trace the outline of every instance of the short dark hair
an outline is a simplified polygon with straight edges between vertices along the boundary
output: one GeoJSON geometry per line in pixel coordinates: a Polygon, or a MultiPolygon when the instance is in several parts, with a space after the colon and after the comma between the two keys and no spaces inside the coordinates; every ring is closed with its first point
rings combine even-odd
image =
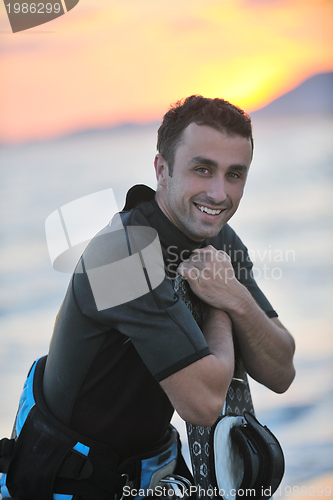
{"type": "Polygon", "coordinates": [[[194,95],[178,101],[170,107],[169,111],[164,115],[162,123],[158,130],[157,150],[167,162],[169,167],[169,174],[171,177],[174,163],[176,148],[181,140],[183,131],[193,122],[199,125],[206,125],[231,135],[238,135],[250,139],[253,148],[253,143],[251,119],[243,110],[223,99],[217,98],[205,98],[200,95],[194,95]]]}

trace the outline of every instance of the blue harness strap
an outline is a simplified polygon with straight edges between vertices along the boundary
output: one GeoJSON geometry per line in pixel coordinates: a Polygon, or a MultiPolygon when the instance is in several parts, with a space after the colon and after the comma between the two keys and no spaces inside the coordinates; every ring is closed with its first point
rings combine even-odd
{"type": "Polygon", "coordinates": [[[171,425],[169,438],[163,446],[149,454],[128,459],[123,464],[119,464],[118,457],[108,446],[89,439],[69,429],[51,415],[44,402],[42,394],[42,381],[46,360],[45,356],[35,361],[30,370],[24,385],[13,430],[14,439],[9,440],[5,438],[0,441],[0,479],[0,492],[4,499],[17,497],[23,500],[30,500],[32,491],[34,500],[72,500],[73,496],[80,495],[92,500],[114,500],[115,496],[121,494],[126,477],[140,492],[137,498],[150,494],[163,478],[173,474],[176,466],[178,451],[178,433],[171,425]]]}
{"type": "MultiPolygon", "coordinates": [[[[29,372],[24,384],[22,393],[19,402],[19,406],[16,417],[13,430],[13,436],[15,436],[15,440],[8,440],[5,438],[1,441],[2,445],[2,454],[6,456],[10,456],[14,448],[14,444],[20,435],[31,409],[36,405],[34,394],[34,380],[36,367],[40,357],[33,364],[29,371],[29,372]],[[3,449],[7,442],[11,445],[7,453],[3,449]]],[[[3,499],[12,498],[7,487],[7,474],[0,474],[0,492],[3,499]]],[[[88,456],[90,448],[82,443],[78,442],[73,446],[72,451],[84,457],[88,456]]],[[[53,500],[70,500],[74,497],[72,495],[53,493],[53,500]]],[[[67,471],[69,467],[67,458],[66,466],[67,471]]]]}
{"type": "MultiPolygon", "coordinates": [[[[26,419],[31,409],[35,405],[35,401],[33,395],[33,380],[36,366],[38,359],[33,364],[29,371],[27,378],[24,384],[22,393],[19,402],[19,406],[16,417],[13,430],[13,436],[18,437],[26,419]]],[[[0,492],[3,499],[11,498],[6,485],[7,478],[7,474],[0,473],[0,492]]],[[[12,447],[11,453],[2,452],[2,456],[10,456],[13,450],[13,446],[12,447]]],[[[1,443],[5,442],[1,439],[1,443]]],[[[9,440],[13,444],[13,440],[9,440]]]]}
{"type": "Polygon", "coordinates": [[[178,451],[178,444],[176,439],[167,450],[156,456],[146,459],[141,459],[141,470],[140,489],[145,491],[146,496],[148,494],[148,490],[152,490],[159,484],[160,480],[167,476],[172,475],[175,469],[178,451]]]}
{"type": "Polygon", "coordinates": [[[34,397],[33,388],[33,384],[35,371],[39,357],[33,364],[29,372],[26,380],[24,384],[22,393],[19,402],[19,406],[16,418],[14,425],[14,432],[15,438],[19,436],[24,424],[31,409],[36,403],[34,397]]]}

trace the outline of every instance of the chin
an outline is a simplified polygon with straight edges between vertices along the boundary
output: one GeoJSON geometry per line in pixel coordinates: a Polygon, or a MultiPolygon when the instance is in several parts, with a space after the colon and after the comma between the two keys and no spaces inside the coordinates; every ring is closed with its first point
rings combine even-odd
{"type": "Polygon", "coordinates": [[[226,223],[222,224],[224,225],[217,227],[219,228],[204,229],[193,232],[190,231],[187,233],[189,237],[195,241],[202,241],[205,239],[212,238],[216,236],[221,230],[226,223]]]}

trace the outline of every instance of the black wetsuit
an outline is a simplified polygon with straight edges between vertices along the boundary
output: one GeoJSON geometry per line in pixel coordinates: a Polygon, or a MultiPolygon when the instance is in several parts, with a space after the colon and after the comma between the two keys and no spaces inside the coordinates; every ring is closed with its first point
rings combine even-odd
{"type": "MultiPolygon", "coordinates": [[[[53,414],[61,421],[73,429],[93,439],[107,443],[123,458],[151,449],[163,441],[174,409],[158,382],[210,353],[203,334],[186,306],[174,292],[172,280],[180,260],[186,258],[199,244],[189,239],[168,220],[154,200],[154,191],[144,186],[137,186],[131,189],[125,209],[121,214],[124,226],[144,226],[156,229],[159,235],[164,261],[168,274],[159,286],[142,296],[123,304],[98,310],[86,271],[87,262],[92,260],[95,266],[104,266],[119,260],[128,242],[119,232],[113,232],[107,227],[89,244],[70,282],[68,290],[57,319],[44,374],[43,388],[45,401],[53,414]]],[[[204,242],[200,246],[212,245],[230,254],[237,278],[246,286],[256,301],[269,317],[278,316],[258,287],[251,274],[252,264],[248,257],[247,249],[232,229],[227,224],[217,236],[204,242]]],[[[115,282],[110,287],[121,286],[115,282]]]]}

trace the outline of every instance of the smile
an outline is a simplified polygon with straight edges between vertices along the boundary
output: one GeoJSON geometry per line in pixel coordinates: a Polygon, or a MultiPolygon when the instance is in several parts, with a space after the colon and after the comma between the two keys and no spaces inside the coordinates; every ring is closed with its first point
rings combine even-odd
{"type": "Polygon", "coordinates": [[[205,213],[206,213],[210,215],[219,215],[222,211],[222,209],[216,209],[218,210],[211,209],[205,206],[201,205],[195,204],[198,209],[205,213]]]}

